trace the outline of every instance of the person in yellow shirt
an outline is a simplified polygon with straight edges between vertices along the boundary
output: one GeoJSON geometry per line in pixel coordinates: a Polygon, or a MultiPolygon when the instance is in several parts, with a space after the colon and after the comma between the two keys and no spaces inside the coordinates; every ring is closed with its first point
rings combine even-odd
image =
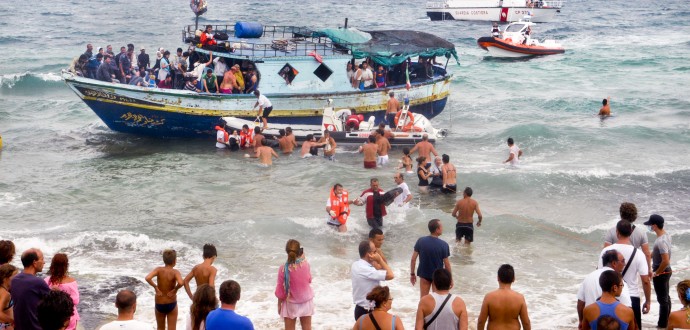
{"type": "MultiPolygon", "coordinates": [[[[240,64],[235,64],[232,68],[232,70],[236,78],[238,93],[244,93],[245,85],[244,78],[240,68],[240,64]]],[[[234,90],[233,93],[235,92],[234,90]]]]}

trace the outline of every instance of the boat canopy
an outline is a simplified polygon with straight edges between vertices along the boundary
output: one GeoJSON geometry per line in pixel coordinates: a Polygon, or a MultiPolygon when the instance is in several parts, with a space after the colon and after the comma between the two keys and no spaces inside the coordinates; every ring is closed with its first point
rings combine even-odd
{"type": "Polygon", "coordinates": [[[429,33],[407,30],[361,31],[355,28],[338,29],[325,29],[314,32],[313,37],[328,37],[336,44],[350,49],[354,57],[358,59],[370,57],[377,63],[387,66],[397,65],[403,62],[408,58],[417,56],[428,57],[444,56],[448,58],[452,56],[459,62],[458,56],[453,43],[429,33]]]}

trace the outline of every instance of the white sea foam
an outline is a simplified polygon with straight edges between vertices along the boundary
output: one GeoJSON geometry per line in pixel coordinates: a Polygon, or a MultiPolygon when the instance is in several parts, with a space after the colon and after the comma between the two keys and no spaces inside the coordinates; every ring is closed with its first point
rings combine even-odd
{"type": "Polygon", "coordinates": [[[33,204],[34,202],[33,200],[26,198],[20,193],[3,192],[5,193],[0,193],[0,208],[6,209],[7,208],[12,209],[16,209],[24,207],[33,204]]]}

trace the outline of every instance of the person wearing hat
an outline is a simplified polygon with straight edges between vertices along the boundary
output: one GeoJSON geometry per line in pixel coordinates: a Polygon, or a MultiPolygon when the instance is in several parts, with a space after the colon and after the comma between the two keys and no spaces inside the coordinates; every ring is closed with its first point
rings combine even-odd
{"type": "Polygon", "coordinates": [[[213,69],[211,68],[207,68],[206,73],[203,77],[202,84],[203,82],[203,91],[207,92],[208,93],[218,93],[219,91],[217,79],[215,75],[213,73],[213,69]]]}
{"type": "Polygon", "coordinates": [[[145,53],[145,48],[142,47],[140,50],[142,52],[138,55],[137,60],[137,64],[140,69],[148,69],[150,65],[150,60],[149,55],[145,53]]]}
{"type": "Polygon", "coordinates": [[[649,227],[650,230],[655,232],[657,239],[655,240],[652,252],[652,270],[653,268],[652,280],[657,299],[660,306],[658,322],[657,327],[662,328],[666,328],[671,309],[671,302],[669,292],[669,284],[672,271],[670,264],[671,251],[672,241],[670,236],[664,229],[664,218],[657,214],[652,214],[644,224],[649,227]]]}

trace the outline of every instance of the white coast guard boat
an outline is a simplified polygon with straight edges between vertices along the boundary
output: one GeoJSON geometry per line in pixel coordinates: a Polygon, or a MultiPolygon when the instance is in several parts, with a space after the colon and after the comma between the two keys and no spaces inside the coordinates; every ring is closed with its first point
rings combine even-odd
{"type": "Polygon", "coordinates": [[[563,0],[444,0],[442,1],[433,1],[427,2],[426,8],[428,17],[433,21],[444,20],[467,20],[486,21],[509,22],[517,21],[525,15],[532,15],[534,22],[550,22],[560,10],[564,2],[563,0]]]}

